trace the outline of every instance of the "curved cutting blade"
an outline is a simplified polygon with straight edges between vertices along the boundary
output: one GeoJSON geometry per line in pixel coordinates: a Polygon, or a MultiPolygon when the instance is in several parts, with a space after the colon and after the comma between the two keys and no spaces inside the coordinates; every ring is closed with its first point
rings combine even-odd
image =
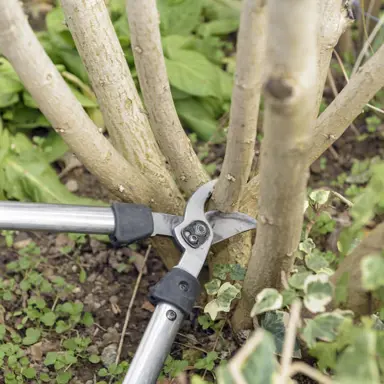
{"type": "MultiPolygon", "coordinates": [[[[212,245],[243,232],[245,232],[256,228],[257,223],[255,219],[245,214],[236,212],[234,213],[225,213],[218,211],[209,211],[204,214],[214,231],[214,235],[212,245]]],[[[154,231],[152,236],[160,235],[167,236],[173,236],[173,228],[180,224],[184,217],[174,215],[158,213],[153,213],[154,225],[154,231]]]]}

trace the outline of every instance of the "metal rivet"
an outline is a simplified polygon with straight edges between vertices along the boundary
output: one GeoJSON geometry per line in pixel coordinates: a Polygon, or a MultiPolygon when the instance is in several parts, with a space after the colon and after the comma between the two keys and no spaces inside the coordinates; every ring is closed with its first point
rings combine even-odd
{"type": "Polygon", "coordinates": [[[198,241],[198,237],[195,235],[190,235],[188,238],[188,240],[191,242],[189,243],[196,244],[198,241]]]}
{"type": "Polygon", "coordinates": [[[187,282],[183,281],[179,283],[179,287],[182,291],[187,292],[188,292],[189,288],[189,286],[187,282]]]}
{"type": "Polygon", "coordinates": [[[176,320],[177,316],[176,312],[172,310],[168,310],[166,313],[166,318],[167,316],[168,320],[172,321],[176,320]]]}
{"type": "Polygon", "coordinates": [[[195,225],[194,230],[195,228],[195,233],[198,235],[206,235],[207,231],[207,227],[206,229],[205,225],[199,223],[195,225]]]}

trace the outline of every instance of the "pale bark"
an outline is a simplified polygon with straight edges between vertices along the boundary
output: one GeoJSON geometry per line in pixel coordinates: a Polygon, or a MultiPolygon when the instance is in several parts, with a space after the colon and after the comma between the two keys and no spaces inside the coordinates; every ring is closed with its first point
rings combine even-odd
{"type": "Polygon", "coordinates": [[[369,293],[363,289],[361,282],[361,262],[364,257],[368,255],[382,252],[384,248],[384,222],[376,227],[351,253],[345,257],[338,267],[335,273],[331,278],[331,282],[336,285],[340,278],[344,277],[344,273],[348,275],[347,301],[344,305],[349,309],[360,315],[365,315],[372,314],[377,308],[377,302],[370,299],[369,293]]]}
{"type": "Polygon", "coordinates": [[[257,130],[257,124],[264,63],[266,36],[265,30],[266,18],[266,0],[244,0],[238,36],[236,63],[236,69],[230,116],[230,122],[224,161],[220,176],[213,195],[213,199],[218,210],[226,212],[234,211],[238,209],[240,197],[249,177],[252,161],[257,130]]]}
{"type": "Polygon", "coordinates": [[[164,158],[161,154],[152,131],[146,114],[140,98],[137,92],[122,49],[120,45],[109,16],[108,10],[103,0],[88,0],[83,2],[75,0],[63,0],[62,3],[68,25],[89,75],[93,89],[96,95],[108,129],[114,145],[132,165],[143,171],[152,182],[157,184],[159,189],[171,189],[174,195],[178,194],[177,188],[172,177],[166,169],[164,158]]]}
{"type": "Polygon", "coordinates": [[[281,282],[281,271],[289,274],[294,260],[293,255],[299,241],[303,219],[303,210],[305,198],[308,169],[306,162],[307,154],[306,150],[313,125],[313,112],[316,104],[317,58],[317,34],[318,16],[316,0],[288,0],[282,3],[278,0],[270,0],[268,12],[268,27],[267,60],[269,64],[269,74],[265,85],[266,99],[264,130],[264,136],[261,147],[260,172],[260,195],[257,234],[243,287],[243,300],[251,307],[257,292],[266,287],[280,288],[281,282]]]}
{"type": "Polygon", "coordinates": [[[131,34],[132,46],[141,89],[151,125],[157,141],[163,153],[170,165],[179,187],[189,196],[202,184],[210,180],[194,151],[190,141],[183,130],[174,105],[167,74],[163,53],[159,28],[159,18],[155,0],[144,1],[136,0],[127,0],[127,11],[131,34]]]}
{"type": "Polygon", "coordinates": [[[384,85],[384,44],[379,49],[358,71],[349,81],[345,87],[323,113],[317,119],[315,130],[308,149],[309,157],[309,163],[313,163],[332,143],[338,139],[353,121],[361,112],[365,106],[384,85]]]}
{"type": "Polygon", "coordinates": [[[324,87],[330,65],[333,50],[341,36],[352,22],[353,20],[349,19],[347,10],[342,7],[342,0],[317,0],[320,17],[320,21],[318,39],[318,81],[316,86],[317,90],[317,104],[314,113],[314,118],[317,117],[323,94],[324,87]]]}

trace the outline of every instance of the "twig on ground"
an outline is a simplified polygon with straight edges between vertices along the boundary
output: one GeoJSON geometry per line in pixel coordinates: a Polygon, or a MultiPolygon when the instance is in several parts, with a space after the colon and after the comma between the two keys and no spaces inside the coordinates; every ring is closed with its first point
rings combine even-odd
{"type": "Polygon", "coordinates": [[[133,292],[129,305],[127,310],[125,319],[121,334],[121,336],[119,344],[116,359],[115,361],[117,365],[119,362],[120,357],[123,345],[125,335],[129,321],[132,309],[137,293],[146,264],[149,254],[151,250],[151,246],[150,244],[146,252],[144,260],[143,265],[139,273],[133,292]]]}
{"type": "Polygon", "coordinates": [[[278,382],[282,384],[286,382],[290,375],[290,369],[292,361],[292,357],[295,344],[296,333],[300,323],[300,316],[302,304],[301,301],[297,300],[292,304],[290,314],[289,323],[287,328],[284,342],[282,355],[281,362],[281,371],[280,376],[278,382]]]}
{"type": "Polygon", "coordinates": [[[331,190],[332,194],[338,198],[343,202],[350,207],[351,207],[355,204],[343,196],[339,193],[335,191],[331,190]]]}

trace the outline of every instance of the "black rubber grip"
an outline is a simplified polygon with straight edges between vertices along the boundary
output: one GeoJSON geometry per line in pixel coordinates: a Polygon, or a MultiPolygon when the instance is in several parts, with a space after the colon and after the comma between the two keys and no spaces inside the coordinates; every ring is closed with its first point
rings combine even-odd
{"type": "Polygon", "coordinates": [[[190,313],[200,292],[200,283],[196,278],[187,272],[179,268],[175,267],[169,272],[150,290],[149,301],[154,305],[164,302],[171,304],[178,308],[186,315],[190,313]]]}
{"type": "Polygon", "coordinates": [[[144,205],[124,203],[113,203],[112,208],[115,218],[115,229],[114,233],[110,235],[110,240],[114,246],[119,246],[129,244],[148,237],[152,235],[154,228],[153,219],[151,209],[144,205]]]}

